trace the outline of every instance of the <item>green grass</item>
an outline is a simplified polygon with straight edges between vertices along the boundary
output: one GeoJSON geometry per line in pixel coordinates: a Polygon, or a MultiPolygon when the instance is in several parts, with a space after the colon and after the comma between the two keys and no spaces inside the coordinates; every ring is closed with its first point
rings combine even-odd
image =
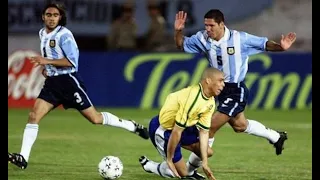
{"type": "MultiPolygon", "coordinates": [[[[157,161],[162,160],[149,140],[144,140],[133,134],[121,129],[110,127],[94,126],[87,122],[80,114],[73,110],[55,110],[45,117],[40,124],[38,138],[33,147],[29,161],[29,167],[25,170],[21,170],[9,163],[8,168],[8,180],[100,180],[97,170],[98,163],[104,155],[114,155],[120,157],[124,165],[124,172],[119,180],[159,180],[164,178],[144,172],[138,162],[138,158],[142,155],[146,155],[151,159],[157,161]]],[[[209,163],[215,175],[218,180],[289,180],[296,179],[303,180],[312,179],[312,131],[311,110],[297,111],[255,111],[251,110],[246,112],[249,118],[258,120],[267,126],[279,130],[286,130],[289,138],[285,145],[285,149],[282,155],[276,157],[274,148],[265,139],[245,134],[235,134],[229,125],[224,126],[216,135],[216,139],[213,148],[215,152],[209,163]]],[[[9,110],[8,147],[10,152],[20,152],[22,136],[28,114],[28,110],[14,110],[9,110]]],[[[103,109],[124,118],[134,119],[146,126],[150,118],[158,112],[133,109],[103,109]]],[[[183,151],[184,159],[188,158],[189,152],[183,151]]]]}

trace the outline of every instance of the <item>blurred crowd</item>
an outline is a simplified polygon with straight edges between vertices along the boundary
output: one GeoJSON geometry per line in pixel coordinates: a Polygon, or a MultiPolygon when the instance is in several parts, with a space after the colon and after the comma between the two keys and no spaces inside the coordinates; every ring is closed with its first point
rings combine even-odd
{"type": "Polygon", "coordinates": [[[153,51],[164,51],[171,48],[167,46],[171,41],[173,44],[173,37],[166,35],[166,22],[162,14],[161,15],[160,7],[157,1],[149,0],[147,3],[147,8],[150,19],[148,30],[143,36],[137,36],[137,25],[136,20],[134,17],[135,10],[134,3],[128,2],[124,3],[119,11],[119,17],[117,17],[111,25],[110,31],[107,36],[106,41],[106,46],[108,50],[113,51],[130,51],[134,50],[153,51]],[[169,42],[167,41],[169,37],[169,42]]]}
{"type": "MultiPolygon", "coordinates": [[[[104,47],[109,51],[128,51],[132,50],[147,51],[169,51],[176,50],[173,39],[172,33],[167,33],[168,29],[168,25],[162,13],[160,1],[151,0],[147,0],[146,7],[150,19],[148,31],[143,36],[137,36],[137,24],[134,17],[135,11],[135,4],[128,0],[122,6],[118,11],[118,17],[114,19],[114,20],[110,27],[110,30],[107,36],[104,47]]],[[[291,0],[275,0],[272,8],[264,11],[257,15],[235,23],[229,24],[231,28],[248,32],[260,36],[265,36],[278,42],[282,33],[287,33],[291,31],[296,31],[298,39],[291,49],[291,51],[312,51],[312,47],[311,12],[298,11],[299,8],[308,9],[311,5],[311,0],[300,0],[290,4],[291,0]],[[276,26],[279,28],[272,28],[272,26],[276,26]],[[297,25],[298,22],[301,26],[297,25]]]]}

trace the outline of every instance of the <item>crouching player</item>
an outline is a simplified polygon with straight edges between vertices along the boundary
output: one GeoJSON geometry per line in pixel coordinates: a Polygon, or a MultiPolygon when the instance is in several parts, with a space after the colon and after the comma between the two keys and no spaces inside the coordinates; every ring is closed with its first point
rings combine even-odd
{"type": "Polygon", "coordinates": [[[206,69],[203,73],[200,83],[197,85],[190,86],[168,95],[164,104],[160,111],[159,116],[154,117],[149,124],[149,134],[151,141],[165,161],[158,163],[151,160],[145,156],[141,156],[139,161],[145,171],[151,173],[168,178],[172,177],[198,179],[204,179],[206,178],[192,169],[190,163],[185,163],[181,153],[181,147],[195,153],[201,158],[203,171],[210,180],[215,180],[213,174],[208,165],[208,157],[212,156],[213,152],[211,148],[208,145],[209,130],[211,122],[211,117],[215,108],[215,101],[214,97],[220,94],[224,87],[224,73],[215,68],[211,67],[206,69]]]}

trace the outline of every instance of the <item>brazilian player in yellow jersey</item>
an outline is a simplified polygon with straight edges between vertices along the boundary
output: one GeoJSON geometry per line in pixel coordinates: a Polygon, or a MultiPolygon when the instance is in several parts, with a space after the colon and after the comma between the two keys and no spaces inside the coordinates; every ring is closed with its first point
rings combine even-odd
{"type": "Polygon", "coordinates": [[[208,159],[213,153],[212,149],[208,146],[209,130],[211,123],[211,117],[215,109],[215,101],[214,97],[220,94],[224,87],[224,76],[223,72],[213,67],[208,67],[203,73],[199,84],[190,86],[172,93],[168,95],[164,104],[160,111],[159,115],[153,118],[149,124],[149,133],[151,141],[165,161],[161,163],[154,162],[145,156],[141,156],[139,161],[145,171],[159,175],[168,178],[173,177],[197,179],[205,179],[205,177],[195,171],[189,172],[181,153],[181,147],[197,154],[202,160],[202,166],[205,173],[210,180],[214,180],[215,179],[208,165],[208,159]]]}

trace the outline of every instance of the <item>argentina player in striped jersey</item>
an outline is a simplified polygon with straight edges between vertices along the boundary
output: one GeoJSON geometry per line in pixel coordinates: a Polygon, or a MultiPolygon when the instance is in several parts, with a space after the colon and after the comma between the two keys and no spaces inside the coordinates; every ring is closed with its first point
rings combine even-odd
{"type": "Polygon", "coordinates": [[[48,4],[44,9],[42,13],[42,18],[44,22],[45,26],[39,33],[41,42],[41,52],[42,56],[31,57],[31,62],[37,65],[44,66],[43,74],[45,74],[46,79],[43,87],[38,97],[36,98],[35,103],[29,115],[28,121],[24,130],[22,144],[20,153],[8,153],[8,162],[12,163],[22,169],[27,167],[30,154],[33,145],[38,135],[39,123],[43,117],[56,107],[62,104],[65,109],[70,108],[76,109],[89,121],[93,124],[106,125],[122,128],[134,133],[145,139],[149,139],[149,134],[147,129],[134,121],[121,119],[114,115],[108,112],[98,112],[92,104],[86,92],[86,89],[82,81],[78,72],[78,65],[79,52],[77,44],[73,36],[72,32],[65,27],[66,23],[66,13],[64,7],[58,4],[48,4]]]}
{"type": "MultiPolygon", "coordinates": [[[[243,132],[260,137],[266,138],[275,147],[277,156],[282,153],[284,142],[287,138],[287,132],[279,132],[266,127],[258,121],[246,119],[244,112],[245,107],[247,103],[249,92],[244,82],[248,67],[248,62],[249,56],[266,51],[279,52],[288,50],[296,39],[296,34],[291,32],[281,38],[280,43],[269,40],[265,37],[259,37],[245,32],[228,29],[224,23],[224,15],[219,9],[210,9],[204,16],[204,20],[205,30],[198,32],[190,37],[184,36],[182,32],[187,16],[186,12],[180,11],[176,14],[175,25],[175,33],[174,38],[177,47],[188,53],[203,53],[209,61],[210,66],[217,68],[225,73],[225,87],[221,93],[217,98],[219,103],[217,110],[212,117],[209,140],[209,145],[212,146],[214,139],[214,134],[227,122],[231,125],[235,132],[243,132]]],[[[192,171],[200,165],[201,161],[193,152],[189,158],[189,170],[192,171]]]]}

